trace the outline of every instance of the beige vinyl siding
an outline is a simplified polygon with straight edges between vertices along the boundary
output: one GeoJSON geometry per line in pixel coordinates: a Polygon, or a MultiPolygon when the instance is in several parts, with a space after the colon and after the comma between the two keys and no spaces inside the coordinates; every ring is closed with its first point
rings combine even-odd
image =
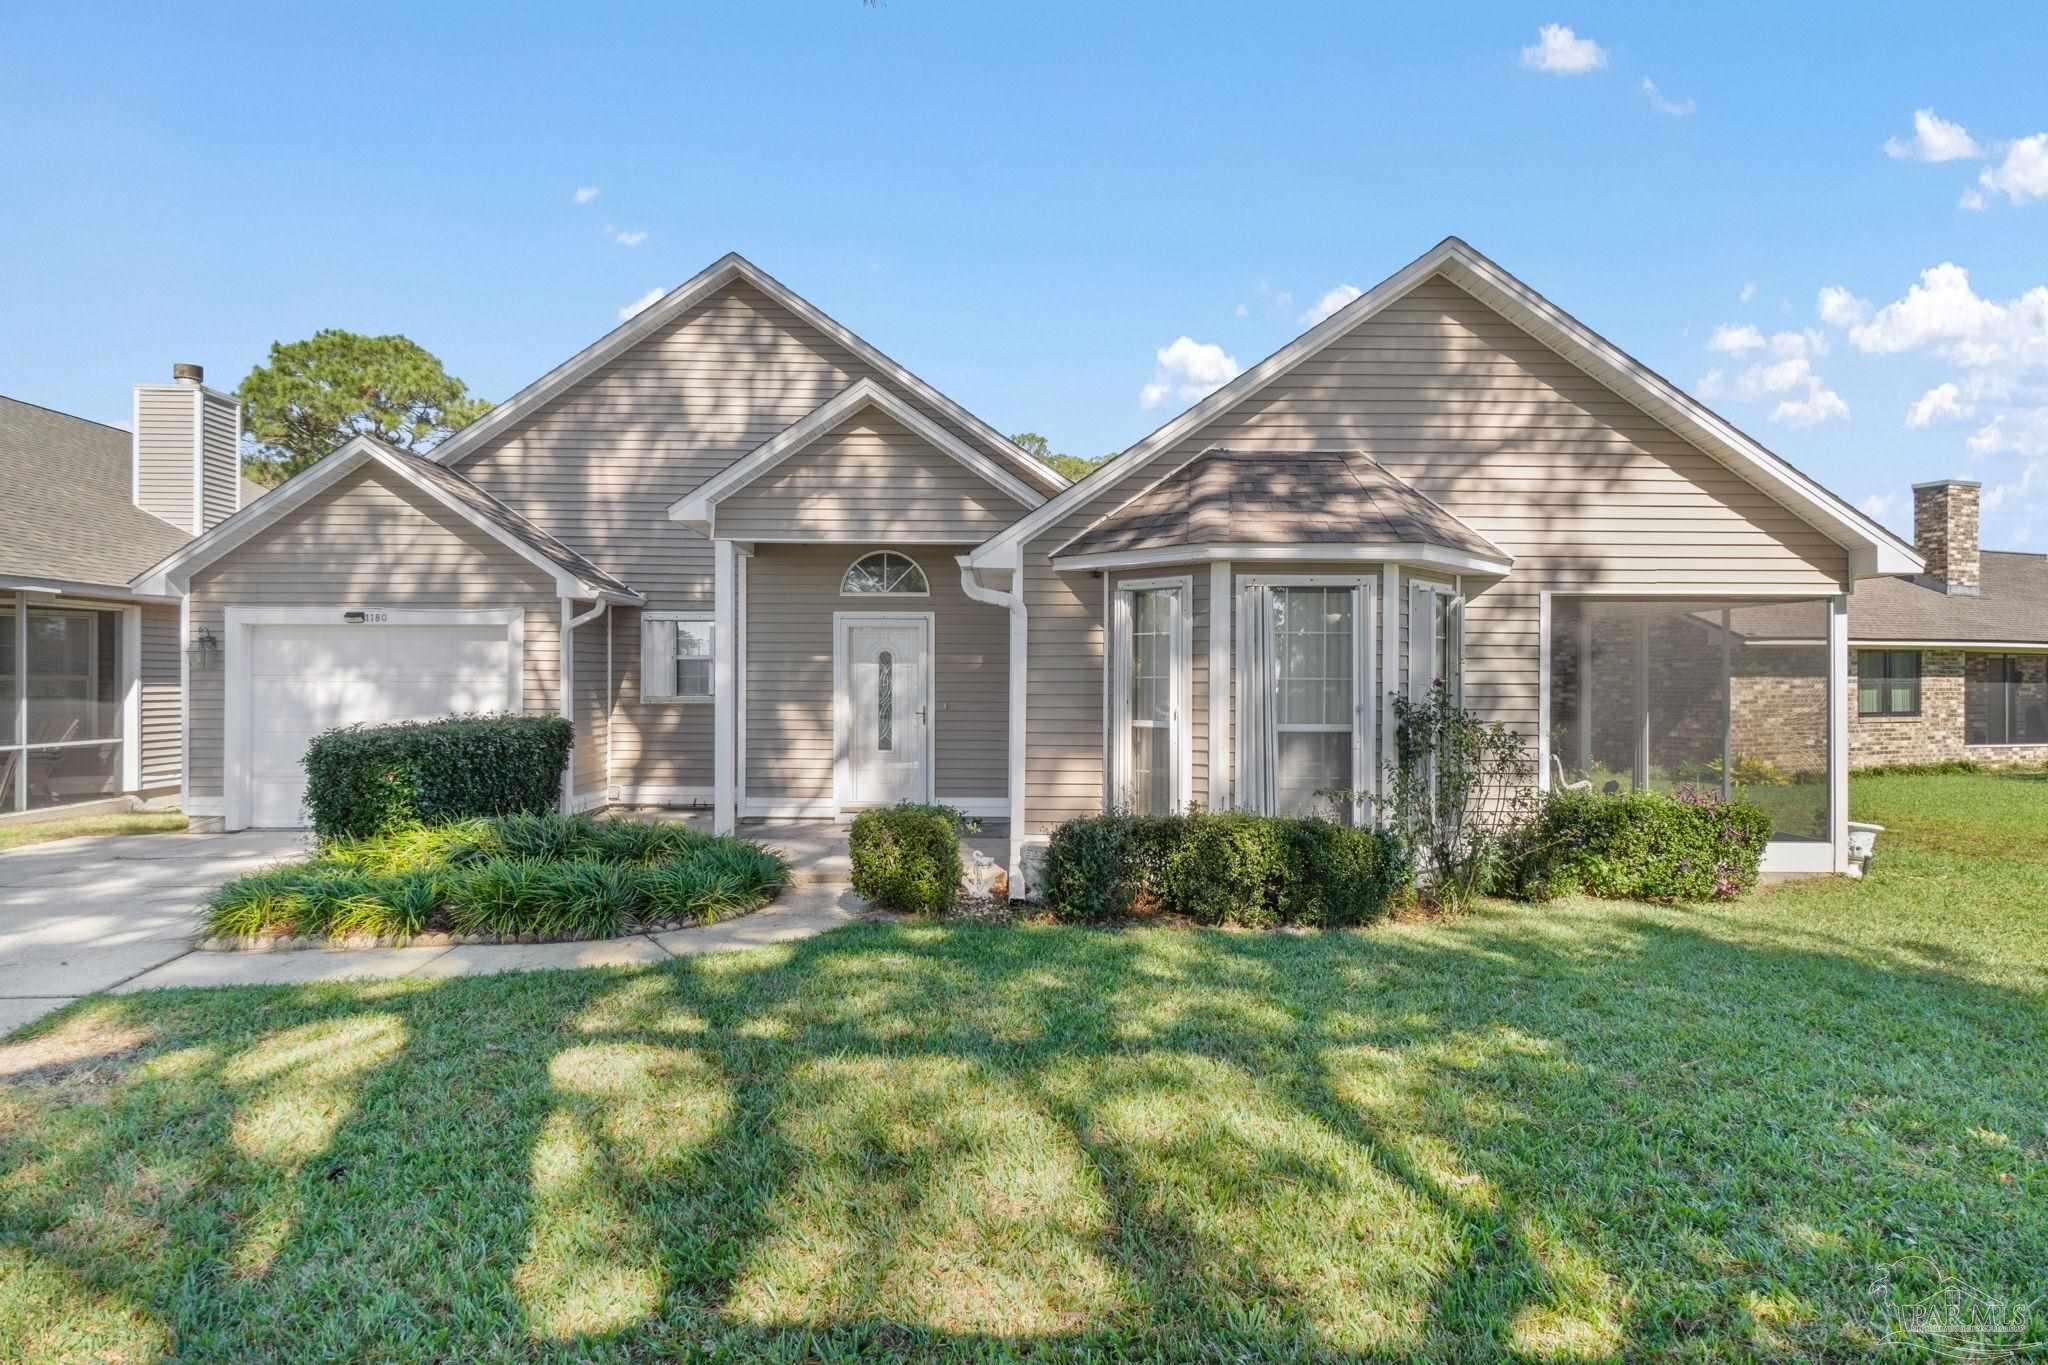
{"type": "MultiPolygon", "coordinates": [[[[611,609],[604,615],[575,629],[571,654],[572,690],[572,723],[576,732],[571,760],[571,793],[577,796],[602,795],[608,787],[606,749],[610,702],[607,690],[607,671],[611,609]]],[[[575,604],[584,611],[589,604],[575,604]]]]}
{"type": "Polygon", "coordinates": [[[1018,518],[1026,509],[980,476],[873,407],[856,413],[716,506],[716,534],[741,540],[827,540],[840,543],[874,541],[981,543],[1018,518]]]}
{"type": "Polygon", "coordinates": [[[237,511],[240,479],[239,454],[236,445],[238,403],[232,397],[202,390],[203,513],[201,530],[210,529],[237,511]]]}
{"type": "MultiPolygon", "coordinates": [[[[609,721],[611,756],[610,784],[616,788],[639,789],[641,803],[709,804],[713,793],[714,705],[702,702],[640,701],[641,613],[638,609],[613,607],[614,702],[609,721]],[[650,788],[664,789],[657,798],[647,795],[650,788]]],[[[712,611],[708,581],[703,599],[672,602],[662,609],[700,612],[708,617],[712,611]]]]}
{"type": "MultiPolygon", "coordinates": [[[[712,295],[525,420],[459,462],[463,473],[646,595],[648,610],[712,610],[712,542],[667,518],[669,505],[863,377],[886,382],[837,344],[743,281],[712,295]]],[[[613,635],[618,698],[611,720],[613,786],[712,790],[712,706],[639,702],[639,612],[621,611],[613,635]]],[[[919,408],[937,424],[974,444],[968,435],[936,413],[919,408]]]]}
{"type": "Polygon", "coordinates": [[[140,773],[142,790],[178,786],[182,775],[182,712],[180,697],[182,662],[178,608],[147,605],[140,608],[140,773]]]}
{"type": "MultiPolygon", "coordinates": [[[[378,467],[351,474],[279,523],[257,534],[222,560],[193,575],[190,628],[224,639],[227,606],[483,609],[524,608],[524,710],[531,715],[558,713],[560,606],[552,577],[414,486],[378,467]]],[[[229,660],[190,671],[191,794],[202,801],[222,797],[224,679],[229,660]]]]}
{"type": "Polygon", "coordinates": [[[1048,553],[1186,458],[1213,444],[1243,449],[1356,448],[1435,499],[1516,558],[1512,575],[1471,594],[1465,632],[1465,696],[1468,707],[1535,737],[1538,723],[1538,592],[1597,586],[1761,590],[1808,596],[1842,592],[1848,575],[1845,552],[1732,471],[1650,418],[1442,277],[1433,277],[1346,336],[1230,409],[1033,540],[1025,556],[1031,639],[1027,771],[1028,824],[1034,833],[1094,808],[1100,792],[1100,706],[1078,701],[1100,688],[1100,582],[1050,571],[1048,553]]]}
{"type": "Polygon", "coordinates": [[[188,385],[146,385],[136,387],[134,448],[136,464],[136,503],[141,509],[183,530],[192,531],[198,389],[188,385]]]}
{"type": "Polygon", "coordinates": [[[826,801],[833,799],[834,612],[932,613],[936,769],[933,786],[938,799],[1005,799],[1007,792],[1008,613],[965,597],[952,558],[959,547],[897,544],[882,547],[762,545],[747,568],[746,794],[749,800],[826,801]],[[859,554],[885,547],[910,556],[926,571],[930,597],[844,598],[838,592],[846,568],[859,554]]]}

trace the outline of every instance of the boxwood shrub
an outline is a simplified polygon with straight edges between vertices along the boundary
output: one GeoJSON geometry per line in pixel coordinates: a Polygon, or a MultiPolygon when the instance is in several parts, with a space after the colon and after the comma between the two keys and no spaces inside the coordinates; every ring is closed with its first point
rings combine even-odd
{"type": "Polygon", "coordinates": [[[1519,835],[1510,861],[1511,891],[1537,901],[1572,894],[1655,901],[1729,900],[1754,888],[1771,828],[1770,817],[1758,806],[1739,800],[1723,802],[1714,794],[1684,790],[1676,796],[1646,791],[1612,796],[1590,792],[1554,792],[1547,797],[1533,821],[1519,835]]]}
{"type": "Polygon", "coordinates": [[[959,810],[943,805],[904,803],[889,807],[864,810],[855,817],[848,833],[852,883],[855,892],[874,904],[893,911],[940,914],[953,906],[962,874],[960,840],[971,824],[959,810]]]}
{"type": "Polygon", "coordinates": [[[1384,915],[1395,896],[1409,883],[1412,865],[1400,839],[1376,827],[1356,828],[1319,819],[1194,812],[1185,815],[1142,817],[1114,814],[1070,821],[1055,829],[1040,868],[1040,897],[1051,914],[1066,921],[1103,922],[1128,916],[1144,897],[1166,912],[1209,925],[1341,927],[1369,923],[1384,915]]]}
{"type": "Polygon", "coordinates": [[[522,812],[543,813],[555,809],[574,734],[570,722],[557,716],[477,715],[432,721],[344,727],[316,736],[305,757],[307,800],[315,830],[322,839],[361,838],[392,828],[522,812]]]}

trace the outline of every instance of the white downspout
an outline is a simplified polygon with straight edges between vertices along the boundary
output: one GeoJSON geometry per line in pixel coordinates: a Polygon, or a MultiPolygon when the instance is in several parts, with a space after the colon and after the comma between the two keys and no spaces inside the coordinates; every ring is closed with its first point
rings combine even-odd
{"type": "Polygon", "coordinates": [[[1005,608],[1009,614],[1009,703],[1006,783],[1009,814],[1009,841],[1007,867],[1011,899],[1024,899],[1028,894],[1022,856],[1026,817],[1025,767],[1026,745],[1026,710],[1028,691],[1028,615],[1023,593],[1024,570],[1020,555],[1008,590],[987,589],[978,582],[966,556],[957,557],[963,593],[974,602],[1005,608]]]}
{"type": "MultiPolygon", "coordinates": [[[[574,631],[604,616],[609,602],[601,596],[589,611],[579,616],[573,614],[572,599],[564,596],[561,600],[562,623],[559,713],[574,726],[575,718],[573,692],[574,680],[574,631]]],[[[564,813],[572,813],[574,794],[574,758],[572,749],[571,759],[563,773],[561,805],[564,813]]]]}

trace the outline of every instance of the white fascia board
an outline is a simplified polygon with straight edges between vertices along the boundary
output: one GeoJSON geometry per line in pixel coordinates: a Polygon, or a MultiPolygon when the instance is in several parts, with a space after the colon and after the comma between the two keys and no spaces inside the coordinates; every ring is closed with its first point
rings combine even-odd
{"type": "Polygon", "coordinates": [[[1431,568],[1452,572],[1507,576],[1512,570],[1512,560],[1499,560],[1439,546],[1413,543],[1247,544],[1222,543],[1098,553],[1054,558],[1051,566],[1058,572],[1127,569],[1208,562],[1367,562],[1431,568]]]}
{"type": "Polygon", "coordinates": [[[976,565],[1012,562],[1021,552],[1014,550],[1079,505],[1093,487],[1109,486],[1319,352],[1440,271],[1487,302],[1572,363],[1655,417],[1700,440],[1706,450],[1849,552],[1852,578],[1918,572],[1925,564],[1907,544],[1560,309],[1462,241],[1452,236],[1171,421],[1070,489],[982,544],[975,552],[976,565]]]}
{"type": "Polygon", "coordinates": [[[0,575],[0,591],[60,597],[143,603],[172,603],[178,600],[176,594],[163,594],[138,591],[131,586],[56,579],[0,575]]]}
{"type": "Polygon", "coordinates": [[[868,407],[878,408],[921,439],[1024,506],[1037,507],[1046,499],[986,456],[970,448],[891,391],[864,377],[669,506],[668,517],[710,535],[717,503],[762,476],[854,414],[868,407]]]}
{"type": "Polygon", "coordinates": [[[1867,639],[1851,635],[1849,642],[1852,649],[1939,649],[1973,651],[2026,652],[2048,652],[2048,641],[2009,641],[1942,639],[1867,639]]]}
{"type": "Polygon", "coordinates": [[[1015,464],[1051,494],[1070,486],[1064,476],[1018,448],[990,426],[736,252],[730,252],[603,337],[496,406],[478,420],[441,443],[431,454],[439,463],[454,464],[502,430],[540,408],[620,354],[650,336],[735,279],[742,279],[849,351],[888,380],[961,425],[997,455],[1015,464]]]}
{"type": "Polygon", "coordinates": [[[138,592],[173,595],[184,592],[194,574],[258,533],[280,522],[365,463],[374,462],[424,492],[550,576],[559,595],[587,600],[640,601],[580,579],[460,500],[409,470],[402,459],[383,450],[373,439],[358,436],[261,499],[235,513],[130,582],[138,592]]]}

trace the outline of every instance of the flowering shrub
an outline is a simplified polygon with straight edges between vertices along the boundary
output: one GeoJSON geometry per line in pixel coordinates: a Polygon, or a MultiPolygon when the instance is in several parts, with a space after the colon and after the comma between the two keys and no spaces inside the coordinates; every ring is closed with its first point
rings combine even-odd
{"type": "Polygon", "coordinates": [[[1534,901],[1572,894],[1656,901],[1729,900],[1753,888],[1772,826],[1766,812],[1744,801],[1722,801],[1716,793],[1686,785],[1670,796],[1647,792],[1611,796],[1590,792],[1551,792],[1533,819],[1513,840],[1509,891],[1534,901]]]}

